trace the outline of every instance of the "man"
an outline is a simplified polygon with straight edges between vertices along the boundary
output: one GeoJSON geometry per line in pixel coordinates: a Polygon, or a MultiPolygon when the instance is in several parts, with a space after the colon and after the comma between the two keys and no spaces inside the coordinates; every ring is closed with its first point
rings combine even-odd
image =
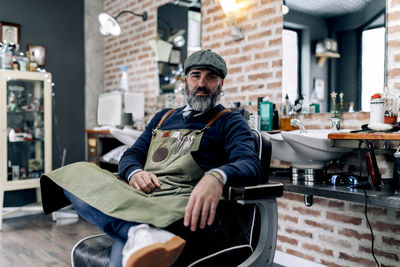
{"type": "Polygon", "coordinates": [[[225,61],[217,54],[209,50],[202,50],[194,53],[186,59],[184,66],[185,75],[185,93],[188,104],[176,110],[166,109],[156,114],[134,145],[125,152],[119,163],[119,174],[129,185],[121,182],[92,164],[80,163],[69,165],[44,176],[43,183],[48,183],[48,178],[64,189],[64,193],[83,218],[96,225],[115,240],[113,247],[112,261],[119,261],[118,255],[123,254],[122,261],[125,266],[171,266],[179,256],[185,244],[185,240],[164,229],[183,220],[183,225],[195,233],[213,225],[224,186],[251,184],[257,183],[261,175],[260,162],[254,148],[254,141],[248,125],[239,113],[231,112],[217,103],[222,92],[223,82],[227,72],[225,61]]]}

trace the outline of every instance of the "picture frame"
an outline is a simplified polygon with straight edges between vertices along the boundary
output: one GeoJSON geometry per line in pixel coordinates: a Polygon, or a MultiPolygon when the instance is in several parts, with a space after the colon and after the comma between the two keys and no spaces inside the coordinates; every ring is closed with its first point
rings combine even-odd
{"type": "Polygon", "coordinates": [[[0,22],[0,42],[4,43],[4,41],[7,41],[9,43],[16,44],[20,44],[20,25],[15,23],[4,22],[0,22]]]}
{"type": "Polygon", "coordinates": [[[44,46],[40,45],[27,44],[27,55],[31,58],[33,57],[37,63],[38,68],[39,67],[41,67],[45,66],[45,62],[46,50],[44,46]]]}
{"type": "Polygon", "coordinates": [[[314,81],[314,90],[316,98],[321,101],[325,99],[325,80],[321,78],[315,78],[314,81]]]}

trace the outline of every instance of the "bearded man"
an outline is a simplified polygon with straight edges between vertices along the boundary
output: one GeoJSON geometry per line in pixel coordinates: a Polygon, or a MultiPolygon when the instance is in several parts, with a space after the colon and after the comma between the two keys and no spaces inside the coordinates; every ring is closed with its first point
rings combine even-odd
{"type": "MultiPolygon", "coordinates": [[[[42,176],[43,184],[53,184],[64,189],[64,194],[83,218],[97,226],[114,239],[110,266],[139,266],[170,266],[177,260],[185,245],[186,241],[179,236],[177,224],[189,232],[198,232],[203,238],[213,234],[205,229],[215,227],[215,219],[218,215],[219,202],[225,186],[240,186],[258,183],[261,176],[261,165],[254,148],[254,141],[250,128],[240,114],[226,109],[218,103],[227,71],[225,62],[221,56],[209,50],[200,50],[188,57],[184,64],[187,105],[178,109],[164,109],[155,115],[133,146],[124,153],[119,163],[119,175],[126,183],[114,178],[111,174],[90,163],[75,163],[42,176]]],[[[46,190],[42,190],[44,206],[46,211],[46,190]]],[[[183,233],[183,237],[191,236],[183,233]]]]}

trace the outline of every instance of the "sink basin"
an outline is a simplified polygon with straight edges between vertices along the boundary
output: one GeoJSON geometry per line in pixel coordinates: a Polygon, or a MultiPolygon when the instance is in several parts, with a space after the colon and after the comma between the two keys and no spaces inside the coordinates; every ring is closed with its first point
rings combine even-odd
{"type": "MultiPolygon", "coordinates": [[[[324,168],[324,162],[336,159],[341,157],[352,150],[351,148],[335,148],[330,146],[330,140],[328,139],[328,135],[332,130],[307,130],[307,133],[300,133],[299,130],[287,132],[283,131],[277,134],[273,134],[265,133],[271,141],[272,149],[272,157],[283,161],[290,162],[294,168],[305,169],[320,169],[324,168]]],[[[346,130],[342,130],[341,132],[346,132],[346,130]]]]}
{"type": "Polygon", "coordinates": [[[271,134],[264,132],[271,142],[272,150],[272,155],[271,153],[272,158],[274,158],[282,161],[289,162],[296,165],[297,164],[302,164],[302,162],[301,158],[296,155],[296,153],[290,145],[283,138],[281,134],[282,133],[271,134]]]}

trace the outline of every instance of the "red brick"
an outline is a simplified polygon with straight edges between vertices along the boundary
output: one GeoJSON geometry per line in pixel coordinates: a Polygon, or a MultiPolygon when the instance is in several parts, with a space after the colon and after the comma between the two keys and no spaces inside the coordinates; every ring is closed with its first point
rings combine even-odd
{"type": "Polygon", "coordinates": [[[278,212],[278,216],[279,220],[290,221],[296,223],[298,223],[298,218],[296,217],[292,217],[294,216],[279,214],[278,212]]]}
{"type": "Polygon", "coordinates": [[[336,237],[321,235],[319,237],[320,240],[328,243],[333,245],[337,247],[347,248],[351,248],[351,243],[349,241],[335,238],[336,237]]]}
{"type": "Polygon", "coordinates": [[[298,245],[298,241],[297,239],[284,236],[278,234],[278,241],[285,243],[291,244],[292,245],[296,245],[296,246],[298,245]]]}
{"type": "Polygon", "coordinates": [[[306,244],[308,243],[304,244],[303,244],[302,248],[303,248],[307,250],[315,251],[315,252],[329,256],[333,256],[333,251],[329,249],[325,249],[320,246],[312,244],[306,244]]]}
{"type": "MultiPolygon", "coordinates": [[[[344,207],[344,203],[343,201],[329,200],[331,199],[321,198],[314,198],[314,204],[315,204],[330,208],[343,209],[344,207]]],[[[315,126],[319,127],[318,128],[318,129],[322,127],[321,126],[320,124],[315,126]]]]}
{"type": "Polygon", "coordinates": [[[342,252],[339,252],[339,257],[340,259],[344,259],[348,261],[354,262],[365,266],[375,266],[375,262],[371,260],[370,260],[355,256],[352,256],[342,252]]]}
{"type": "Polygon", "coordinates": [[[282,84],[282,82],[280,81],[278,82],[276,82],[268,83],[267,86],[268,89],[277,88],[281,88],[282,84]]]}
{"type": "Polygon", "coordinates": [[[271,30],[267,29],[269,30],[264,30],[264,31],[253,34],[249,34],[247,38],[248,38],[249,41],[256,40],[263,38],[264,38],[271,35],[271,30]]]}
{"type": "Polygon", "coordinates": [[[396,234],[399,234],[400,232],[400,224],[392,224],[384,222],[378,222],[374,223],[371,223],[371,225],[374,230],[386,232],[392,232],[396,234]]]}
{"type": "Polygon", "coordinates": [[[275,46],[281,46],[282,44],[282,38],[278,38],[270,40],[268,42],[268,47],[275,46]]]}
{"type": "Polygon", "coordinates": [[[252,20],[256,20],[260,18],[261,17],[270,17],[272,15],[276,15],[276,8],[274,7],[272,8],[265,8],[261,10],[253,12],[251,15],[252,20]]]}
{"type": "Polygon", "coordinates": [[[343,267],[343,265],[340,265],[332,262],[326,261],[328,260],[321,259],[321,263],[324,265],[331,267],[343,267]]]}
{"type": "Polygon", "coordinates": [[[259,80],[263,80],[266,79],[271,78],[273,77],[272,72],[265,72],[261,73],[248,75],[248,80],[250,81],[257,80],[255,81],[259,80]]]}
{"type": "Polygon", "coordinates": [[[357,239],[362,239],[371,240],[371,235],[368,233],[359,233],[358,231],[351,229],[345,228],[338,230],[338,234],[343,235],[349,237],[353,237],[357,239]]]}
{"type": "Polygon", "coordinates": [[[327,224],[313,221],[314,220],[305,219],[304,222],[306,224],[310,226],[311,226],[325,230],[331,232],[333,232],[334,228],[332,225],[327,224]]]}
{"type": "Polygon", "coordinates": [[[289,234],[295,234],[301,236],[301,237],[312,238],[312,233],[306,231],[295,229],[290,228],[286,228],[285,231],[289,234]]]}
{"type": "MultiPolygon", "coordinates": [[[[378,207],[374,207],[368,206],[367,212],[369,213],[367,214],[382,215],[387,215],[388,213],[388,212],[387,208],[378,207]]],[[[357,212],[364,213],[365,211],[365,207],[364,205],[356,204],[350,204],[349,206],[349,210],[357,212]]]]}
{"type": "Polygon", "coordinates": [[[314,210],[309,208],[297,207],[293,207],[293,211],[296,211],[300,213],[300,214],[307,215],[315,216],[316,217],[321,215],[321,212],[319,211],[314,210]]]}
{"type": "Polygon", "coordinates": [[[290,254],[306,259],[310,261],[315,261],[315,258],[311,256],[298,251],[292,250],[294,249],[287,249],[286,253],[290,254]]]}
{"type": "Polygon", "coordinates": [[[400,239],[396,239],[391,237],[382,236],[382,239],[383,243],[387,244],[391,246],[395,246],[400,247],[400,239]]]}
{"type": "Polygon", "coordinates": [[[361,218],[339,214],[331,212],[328,211],[326,214],[326,218],[330,220],[342,222],[355,225],[360,225],[362,220],[361,218]]]}
{"type": "Polygon", "coordinates": [[[284,191],[283,196],[284,200],[285,199],[301,202],[304,203],[304,195],[302,195],[294,193],[284,191]]]}
{"type": "Polygon", "coordinates": [[[280,56],[280,50],[270,50],[272,51],[268,51],[260,53],[255,53],[255,59],[269,59],[280,56]]]}
{"type": "MultiPolygon", "coordinates": [[[[396,254],[380,250],[376,248],[374,248],[374,252],[376,256],[380,256],[386,258],[397,261],[399,261],[399,256],[396,254]]],[[[370,247],[359,246],[359,251],[361,252],[365,252],[369,254],[373,253],[370,247]]]]}

